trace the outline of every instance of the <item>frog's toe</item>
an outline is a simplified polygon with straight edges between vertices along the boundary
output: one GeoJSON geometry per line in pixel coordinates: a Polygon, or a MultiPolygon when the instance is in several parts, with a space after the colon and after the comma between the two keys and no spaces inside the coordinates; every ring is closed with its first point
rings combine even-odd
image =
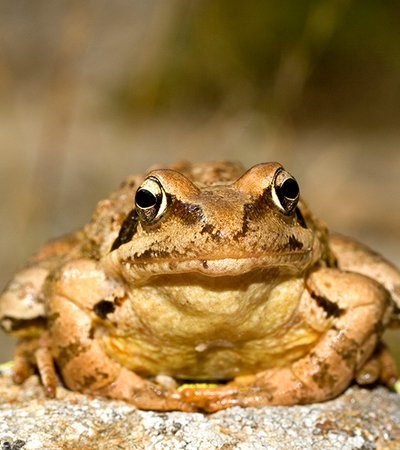
{"type": "Polygon", "coordinates": [[[180,392],[186,401],[196,405],[202,410],[210,413],[236,406],[249,407],[263,406],[269,403],[268,393],[262,391],[259,387],[255,386],[243,385],[243,386],[232,383],[224,386],[212,387],[189,387],[185,388],[180,392]]]}
{"type": "Polygon", "coordinates": [[[355,378],[357,383],[361,385],[366,385],[380,382],[391,388],[393,387],[398,379],[396,364],[394,358],[384,344],[381,343],[371,357],[358,371],[355,378]]]}
{"type": "Polygon", "coordinates": [[[396,383],[399,379],[395,360],[394,358],[388,349],[385,345],[381,343],[379,351],[380,375],[380,381],[384,384],[391,388],[393,388],[396,383]]]}
{"type": "Polygon", "coordinates": [[[46,397],[51,398],[55,398],[56,394],[56,390],[58,382],[58,378],[56,372],[53,358],[50,351],[49,347],[47,345],[38,348],[35,354],[36,362],[45,393],[46,397]]]}
{"type": "Polygon", "coordinates": [[[378,381],[380,374],[380,366],[378,358],[373,357],[364,364],[358,371],[355,378],[356,382],[360,385],[367,385],[372,384],[378,381]]]}
{"type": "Polygon", "coordinates": [[[15,357],[13,363],[12,374],[12,378],[15,384],[23,384],[34,372],[33,367],[29,361],[24,358],[19,358],[15,357]]]}
{"type": "Polygon", "coordinates": [[[21,384],[32,375],[33,375],[35,367],[35,361],[34,356],[35,352],[38,347],[38,339],[33,338],[31,339],[24,339],[20,341],[17,345],[14,355],[13,362],[13,372],[12,376],[13,380],[16,384],[21,384]]]}

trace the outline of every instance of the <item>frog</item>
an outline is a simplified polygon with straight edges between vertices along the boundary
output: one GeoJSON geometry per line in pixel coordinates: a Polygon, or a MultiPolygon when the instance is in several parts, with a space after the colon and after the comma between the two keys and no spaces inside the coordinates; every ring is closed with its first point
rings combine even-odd
{"type": "Polygon", "coordinates": [[[143,410],[211,413],[234,406],[247,407],[305,404],[324,401],[337,397],[353,383],[368,385],[379,383],[392,387],[397,380],[396,363],[382,340],[383,331],[400,323],[400,272],[394,265],[366,246],[355,240],[330,231],[324,222],[313,214],[301,196],[298,181],[278,162],[259,163],[246,171],[240,163],[225,161],[198,163],[183,162],[150,168],[145,174],[128,176],[117,190],[98,203],[88,224],[79,230],[49,242],[33,255],[6,287],[0,298],[0,323],[4,331],[16,337],[13,380],[21,384],[34,373],[38,373],[46,395],[55,398],[60,382],[72,391],[124,401],[143,410]]]}

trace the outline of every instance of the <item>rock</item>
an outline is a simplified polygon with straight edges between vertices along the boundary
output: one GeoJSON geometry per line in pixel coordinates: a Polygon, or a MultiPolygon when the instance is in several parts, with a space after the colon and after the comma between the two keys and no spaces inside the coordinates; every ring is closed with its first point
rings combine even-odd
{"type": "Polygon", "coordinates": [[[13,385],[8,372],[0,375],[0,450],[61,449],[65,450],[114,449],[206,450],[217,449],[223,450],[238,449],[297,449],[336,449],[345,450],[400,449],[400,396],[381,387],[369,390],[353,386],[337,399],[323,403],[304,406],[251,408],[236,407],[213,414],[171,412],[167,413],[140,411],[123,402],[89,397],[59,387],[56,400],[45,398],[37,377],[32,377],[21,387],[13,385]]]}

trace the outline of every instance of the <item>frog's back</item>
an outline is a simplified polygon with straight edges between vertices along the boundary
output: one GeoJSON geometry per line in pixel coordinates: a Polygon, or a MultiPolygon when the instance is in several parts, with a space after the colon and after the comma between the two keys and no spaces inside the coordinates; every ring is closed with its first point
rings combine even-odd
{"type": "Polygon", "coordinates": [[[196,184],[205,186],[223,184],[234,182],[243,174],[245,170],[242,164],[238,162],[224,161],[217,161],[212,163],[207,162],[194,164],[183,162],[168,166],[162,167],[154,167],[150,169],[158,168],[165,168],[175,170],[179,172],[196,184]]]}

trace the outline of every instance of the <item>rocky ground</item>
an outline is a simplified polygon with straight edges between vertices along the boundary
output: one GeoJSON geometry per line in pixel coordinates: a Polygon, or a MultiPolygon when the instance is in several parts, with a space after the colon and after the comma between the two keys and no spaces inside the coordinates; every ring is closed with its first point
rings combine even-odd
{"type": "Polygon", "coordinates": [[[400,395],[390,392],[383,388],[369,390],[353,387],[337,399],[319,404],[289,407],[242,408],[236,407],[213,414],[171,412],[163,413],[140,411],[122,402],[89,397],[68,391],[60,387],[55,401],[46,399],[36,377],[30,378],[22,388],[13,385],[7,373],[0,375],[0,443],[2,450],[33,450],[38,449],[67,450],[108,450],[120,449],[173,450],[177,449],[194,450],[230,449],[251,450],[271,449],[278,450],[323,450],[328,449],[353,450],[400,449],[400,395]]]}

